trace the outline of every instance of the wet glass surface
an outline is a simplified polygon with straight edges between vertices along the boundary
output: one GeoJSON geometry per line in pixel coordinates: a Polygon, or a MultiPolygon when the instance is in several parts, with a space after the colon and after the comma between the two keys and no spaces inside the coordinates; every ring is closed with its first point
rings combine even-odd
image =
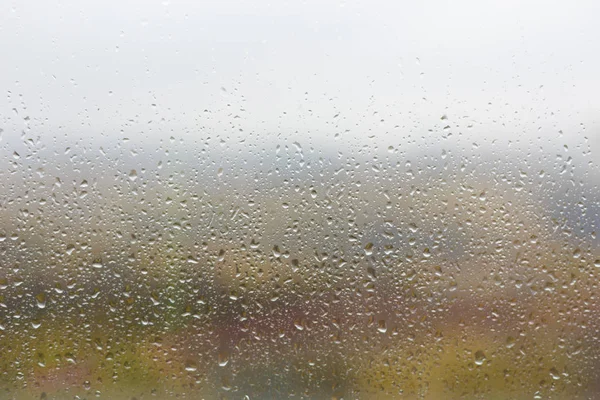
{"type": "Polygon", "coordinates": [[[0,399],[285,399],[592,399],[600,394],[598,281],[600,277],[600,126],[598,101],[600,32],[596,2],[407,3],[355,1],[335,2],[67,2],[12,1],[0,12],[0,88],[0,399]]]}

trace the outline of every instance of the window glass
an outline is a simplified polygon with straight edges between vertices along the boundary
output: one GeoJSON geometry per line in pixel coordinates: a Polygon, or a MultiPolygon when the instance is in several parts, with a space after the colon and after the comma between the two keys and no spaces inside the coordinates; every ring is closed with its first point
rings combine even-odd
{"type": "Polygon", "coordinates": [[[101,1],[5,1],[0,12],[0,307],[0,399],[284,399],[591,399],[599,396],[600,166],[599,3],[594,1],[410,2],[378,1],[101,1]]]}

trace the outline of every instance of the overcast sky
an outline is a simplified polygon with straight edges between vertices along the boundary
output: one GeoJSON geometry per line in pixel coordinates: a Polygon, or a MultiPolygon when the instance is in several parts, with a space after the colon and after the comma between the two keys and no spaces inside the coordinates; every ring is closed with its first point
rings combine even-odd
{"type": "Polygon", "coordinates": [[[208,130],[228,140],[246,137],[269,139],[269,135],[308,138],[315,144],[327,144],[337,136],[339,145],[376,140],[396,145],[418,142],[428,135],[442,136],[446,124],[465,141],[546,139],[581,144],[587,135],[592,149],[600,150],[599,137],[600,2],[596,1],[280,1],[128,1],[41,1],[3,1],[0,16],[0,88],[0,123],[4,143],[18,139],[25,126],[34,134],[83,137],[88,134],[110,140],[124,136],[151,140],[170,135],[204,135],[208,130]]]}

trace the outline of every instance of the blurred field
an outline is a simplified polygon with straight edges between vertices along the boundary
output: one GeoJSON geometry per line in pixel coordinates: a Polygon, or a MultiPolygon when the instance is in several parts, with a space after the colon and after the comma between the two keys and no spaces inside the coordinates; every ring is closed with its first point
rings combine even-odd
{"type": "MultiPolygon", "coordinates": [[[[568,215],[571,195],[546,190],[554,175],[536,173],[538,166],[512,171],[499,159],[460,170],[458,155],[416,176],[389,154],[382,167],[332,174],[338,167],[323,163],[318,180],[293,168],[276,178],[268,176],[241,185],[227,185],[229,177],[207,171],[176,175],[177,167],[132,172],[105,162],[109,175],[74,170],[58,184],[51,169],[61,167],[63,161],[47,165],[44,175],[29,173],[36,161],[21,161],[10,180],[30,182],[27,187],[6,184],[1,203],[2,232],[0,270],[0,398],[15,399],[105,398],[110,399],[184,398],[505,399],[584,399],[594,395],[599,380],[597,359],[599,248],[595,230],[598,218],[592,187],[580,187],[583,198],[568,215]],[[506,180],[494,179],[503,167],[506,180]]],[[[239,172],[252,176],[254,166],[246,166],[239,172]]],[[[423,170],[425,160],[410,167],[411,171],[423,170]]]]}

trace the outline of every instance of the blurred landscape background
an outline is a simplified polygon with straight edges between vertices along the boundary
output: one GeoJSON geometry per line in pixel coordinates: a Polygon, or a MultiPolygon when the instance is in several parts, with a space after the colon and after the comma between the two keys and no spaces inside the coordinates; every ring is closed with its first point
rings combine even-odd
{"type": "Polygon", "coordinates": [[[8,57],[0,67],[0,166],[0,399],[215,399],[591,399],[600,393],[598,280],[600,276],[600,128],[597,97],[600,60],[590,49],[600,44],[594,2],[484,4],[477,2],[400,6],[387,2],[271,3],[221,2],[47,3],[28,1],[8,3],[0,15],[0,48],[8,57]]]}

